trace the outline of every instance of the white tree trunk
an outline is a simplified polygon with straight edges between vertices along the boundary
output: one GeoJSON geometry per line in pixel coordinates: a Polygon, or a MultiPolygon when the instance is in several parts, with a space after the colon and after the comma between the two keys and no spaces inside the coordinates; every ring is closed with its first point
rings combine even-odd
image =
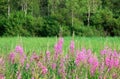
{"type": "Polygon", "coordinates": [[[27,1],[26,1],[24,7],[24,11],[26,17],[27,14],[27,1]]]}
{"type": "Polygon", "coordinates": [[[91,10],[90,5],[90,1],[88,0],[88,17],[87,18],[88,24],[86,25],[90,26],[90,17],[91,15],[90,14],[91,10]]]}
{"type": "Polygon", "coordinates": [[[8,18],[10,15],[10,0],[8,0],[8,18]]]}
{"type": "Polygon", "coordinates": [[[73,27],[74,19],[73,21],[74,17],[73,10],[72,8],[72,25],[73,27]]]}

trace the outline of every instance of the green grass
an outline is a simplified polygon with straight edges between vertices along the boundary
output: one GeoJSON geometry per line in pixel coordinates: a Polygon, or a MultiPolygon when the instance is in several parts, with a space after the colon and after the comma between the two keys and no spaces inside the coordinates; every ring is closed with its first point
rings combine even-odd
{"type": "MultiPolygon", "coordinates": [[[[19,44],[23,44],[21,45],[23,46],[25,51],[27,52],[31,52],[36,51],[38,53],[42,51],[43,53],[47,48],[48,47],[51,52],[54,48],[54,44],[56,43],[57,39],[56,37],[45,37],[47,38],[39,37],[4,37],[0,38],[0,53],[2,54],[9,53],[9,52],[14,50],[15,46],[19,44]]],[[[107,38],[99,37],[76,37],[74,38],[75,42],[76,48],[79,49],[84,47],[88,49],[90,48],[93,52],[97,53],[106,46],[111,47],[109,48],[120,50],[120,37],[105,37],[107,38]]],[[[64,52],[66,53],[69,49],[70,39],[71,41],[72,37],[64,37],[64,52]]]]}

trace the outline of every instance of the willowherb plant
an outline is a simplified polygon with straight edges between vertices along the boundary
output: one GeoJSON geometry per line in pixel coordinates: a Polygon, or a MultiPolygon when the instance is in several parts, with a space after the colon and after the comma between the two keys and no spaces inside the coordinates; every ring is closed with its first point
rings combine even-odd
{"type": "Polygon", "coordinates": [[[55,45],[54,48],[55,52],[54,57],[56,60],[58,57],[58,55],[62,53],[63,43],[64,41],[62,37],[60,37],[58,41],[55,45]]]}
{"type": "Polygon", "coordinates": [[[59,74],[61,75],[62,79],[65,79],[66,78],[65,65],[65,59],[63,57],[60,61],[59,70],[59,74]]]}
{"type": "Polygon", "coordinates": [[[74,53],[75,47],[75,45],[74,40],[71,40],[70,47],[70,52],[73,53],[74,53]]]}
{"type": "Polygon", "coordinates": [[[11,63],[14,63],[15,59],[15,55],[17,55],[13,52],[12,51],[9,55],[9,59],[11,63]]]}
{"type": "Polygon", "coordinates": [[[20,53],[20,55],[23,55],[24,51],[22,47],[23,46],[18,45],[17,47],[16,45],[15,52],[20,53]]]}
{"type": "Polygon", "coordinates": [[[16,76],[17,74],[17,79],[22,79],[21,76],[21,75],[20,71],[17,71],[17,72],[16,76]]]}
{"type": "Polygon", "coordinates": [[[95,75],[94,74],[99,65],[99,63],[97,57],[93,56],[91,56],[88,58],[88,62],[90,66],[90,69],[91,75],[95,75]]]}
{"type": "Polygon", "coordinates": [[[87,59],[87,56],[85,50],[79,51],[77,49],[77,53],[75,61],[75,62],[78,67],[80,63],[85,63],[87,59]]]}
{"type": "Polygon", "coordinates": [[[97,55],[93,53],[93,51],[89,49],[83,48],[80,50],[75,48],[75,44],[74,40],[71,40],[70,45],[67,47],[69,48],[67,52],[66,50],[66,54],[63,54],[63,47],[64,39],[61,37],[60,37],[54,47],[54,51],[47,50],[45,53],[46,54],[38,54],[34,52],[29,56],[25,54],[23,47],[19,45],[15,47],[14,52],[10,52],[8,58],[2,57],[0,57],[0,79],[7,79],[11,78],[16,79],[118,79],[120,78],[119,74],[120,76],[119,70],[120,72],[120,55],[118,51],[117,50],[113,50],[107,47],[104,49],[100,51],[100,56],[97,56],[97,55]]]}
{"type": "Polygon", "coordinates": [[[50,61],[50,51],[47,50],[46,53],[46,61],[50,61]]]}
{"type": "Polygon", "coordinates": [[[52,66],[51,66],[54,71],[56,68],[56,63],[52,63],[52,66]]]}

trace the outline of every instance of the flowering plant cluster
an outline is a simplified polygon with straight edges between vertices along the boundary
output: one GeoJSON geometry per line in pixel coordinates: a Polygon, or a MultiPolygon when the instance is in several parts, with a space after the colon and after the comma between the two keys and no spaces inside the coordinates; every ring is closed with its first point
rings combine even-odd
{"type": "Polygon", "coordinates": [[[54,47],[54,49],[55,50],[51,51],[47,49],[45,53],[41,53],[39,54],[35,52],[34,52],[31,54],[26,54],[26,53],[21,45],[17,45],[14,50],[15,51],[10,52],[8,56],[1,56],[0,59],[0,79],[120,79],[120,72],[119,74],[120,68],[120,54],[115,50],[113,50],[107,47],[104,49],[100,51],[101,52],[97,55],[89,49],[81,48],[83,49],[76,49],[74,40],[71,40],[70,44],[69,49],[66,54],[63,51],[64,39],[61,37],[60,37],[54,47]]]}

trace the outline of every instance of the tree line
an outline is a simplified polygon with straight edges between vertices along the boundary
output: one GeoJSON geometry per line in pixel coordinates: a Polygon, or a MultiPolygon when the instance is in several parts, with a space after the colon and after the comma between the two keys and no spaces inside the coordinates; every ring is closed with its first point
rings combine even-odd
{"type": "Polygon", "coordinates": [[[120,4],[119,0],[0,0],[0,36],[14,36],[18,35],[25,36],[53,36],[58,35],[60,30],[61,30],[63,35],[66,36],[68,36],[72,34],[73,32],[74,31],[76,35],[81,36],[120,36],[120,4]]]}

